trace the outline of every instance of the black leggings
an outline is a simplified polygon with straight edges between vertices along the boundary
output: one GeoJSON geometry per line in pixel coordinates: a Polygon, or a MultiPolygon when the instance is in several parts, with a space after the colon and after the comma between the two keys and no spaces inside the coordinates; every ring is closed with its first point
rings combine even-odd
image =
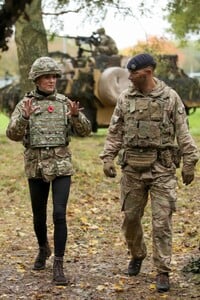
{"type": "MultiPolygon", "coordinates": [[[[67,229],[66,212],[69,194],[70,190],[71,176],[65,176],[61,177],[58,177],[52,181],[53,212],[54,232],[54,252],[55,256],[62,257],[64,254],[66,245],[67,237],[67,229]]],[[[47,241],[47,223],[46,225],[47,217],[47,206],[48,198],[50,187],[50,182],[46,182],[41,179],[28,179],[32,207],[33,217],[33,221],[35,233],[38,241],[39,246],[44,246],[47,241]]]]}

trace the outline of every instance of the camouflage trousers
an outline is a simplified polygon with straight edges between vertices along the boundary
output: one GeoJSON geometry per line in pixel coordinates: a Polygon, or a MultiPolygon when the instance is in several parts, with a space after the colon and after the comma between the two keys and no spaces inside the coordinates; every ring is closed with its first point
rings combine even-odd
{"type": "Polygon", "coordinates": [[[122,170],[121,187],[121,191],[122,211],[124,211],[124,221],[122,227],[126,240],[128,248],[133,258],[139,258],[143,259],[147,256],[147,251],[143,235],[142,219],[145,207],[149,198],[151,202],[152,216],[153,258],[154,264],[158,272],[169,272],[172,252],[172,214],[175,210],[176,196],[176,186],[177,180],[175,174],[175,170],[172,168],[168,169],[162,166],[158,166],[158,168],[147,172],[135,172],[129,165],[122,170]]]}

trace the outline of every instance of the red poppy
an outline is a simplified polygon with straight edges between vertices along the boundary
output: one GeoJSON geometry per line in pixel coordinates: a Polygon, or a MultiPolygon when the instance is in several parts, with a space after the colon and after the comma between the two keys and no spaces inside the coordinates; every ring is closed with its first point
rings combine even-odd
{"type": "Polygon", "coordinates": [[[48,107],[48,112],[51,113],[54,111],[54,106],[50,105],[48,107]]]}

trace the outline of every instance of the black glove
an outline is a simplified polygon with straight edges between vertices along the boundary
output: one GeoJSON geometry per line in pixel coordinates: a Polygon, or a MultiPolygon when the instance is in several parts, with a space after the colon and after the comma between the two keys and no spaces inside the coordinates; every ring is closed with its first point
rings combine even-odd
{"type": "Polygon", "coordinates": [[[182,178],[183,182],[185,185],[189,185],[194,179],[194,173],[195,165],[184,165],[183,163],[182,174],[182,178]]]}
{"type": "Polygon", "coordinates": [[[114,162],[112,161],[106,161],[108,162],[104,162],[103,170],[105,175],[108,177],[116,177],[117,174],[116,171],[114,164],[114,162]]]}

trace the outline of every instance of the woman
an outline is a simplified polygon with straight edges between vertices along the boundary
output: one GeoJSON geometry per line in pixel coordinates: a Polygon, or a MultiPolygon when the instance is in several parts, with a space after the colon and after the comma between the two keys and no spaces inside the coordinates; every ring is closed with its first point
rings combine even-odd
{"type": "Polygon", "coordinates": [[[89,121],[81,111],[79,104],[70,100],[63,95],[57,93],[56,88],[56,84],[57,78],[61,76],[61,71],[55,61],[49,57],[40,57],[32,65],[29,75],[29,79],[32,79],[36,87],[32,92],[26,94],[24,98],[18,103],[11,117],[6,133],[8,138],[15,141],[22,141],[25,148],[24,154],[25,170],[28,181],[32,207],[34,229],[37,239],[39,247],[39,252],[36,258],[33,268],[35,270],[42,270],[45,268],[46,260],[51,254],[47,236],[47,205],[50,188],[52,188],[53,208],[54,236],[54,247],[53,282],[57,285],[66,285],[68,281],[63,272],[63,260],[67,238],[67,232],[66,211],[70,189],[71,177],[73,173],[70,150],[68,146],[70,141],[70,133],[83,137],[89,135],[91,131],[91,126],[89,121]]]}

